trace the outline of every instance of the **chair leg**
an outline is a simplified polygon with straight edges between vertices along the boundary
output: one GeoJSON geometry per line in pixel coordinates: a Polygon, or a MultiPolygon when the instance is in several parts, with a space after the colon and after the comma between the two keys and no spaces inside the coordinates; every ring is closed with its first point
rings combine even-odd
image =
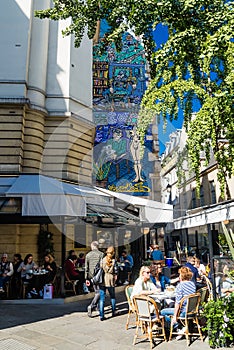
{"type": "Polygon", "coordinates": [[[148,327],[148,337],[150,342],[151,350],[153,348],[153,344],[152,329],[152,322],[149,322],[148,327]]]}
{"type": "Polygon", "coordinates": [[[25,299],[26,290],[26,286],[24,285],[22,285],[22,298],[25,299]]]}
{"type": "Polygon", "coordinates": [[[77,294],[76,291],[76,286],[74,282],[73,286],[73,290],[75,295],[77,294]]]}
{"type": "Polygon", "coordinates": [[[170,331],[169,340],[170,342],[172,338],[173,326],[172,321],[170,324],[170,331]]]}
{"type": "Polygon", "coordinates": [[[161,321],[162,330],[162,334],[164,338],[164,341],[167,341],[165,330],[165,325],[164,318],[162,318],[161,321]]]}
{"type": "Polygon", "coordinates": [[[127,279],[128,277],[128,281],[130,284],[132,272],[128,272],[127,277],[128,275],[127,279]]]}
{"type": "Polygon", "coordinates": [[[8,281],[5,285],[5,289],[7,300],[9,297],[9,283],[8,281]]]}
{"type": "Polygon", "coordinates": [[[190,342],[189,335],[189,322],[186,318],[185,321],[185,335],[187,343],[187,345],[188,347],[190,342]]]}
{"type": "Polygon", "coordinates": [[[130,312],[131,314],[130,310],[129,310],[127,318],[126,326],[126,330],[128,330],[129,323],[130,317],[130,312]]]}
{"type": "Polygon", "coordinates": [[[133,344],[134,346],[136,343],[137,338],[138,336],[139,326],[139,322],[138,320],[137,325],[134,337],[133,344]]]}
{"type": "Polygon", "coordinates": [[[196,318],[194,319],[197,326],[200,337],[203,343],[203,336],[201,330],[201,328],[199,322],[198,317],[194,317],[196,318]]]}

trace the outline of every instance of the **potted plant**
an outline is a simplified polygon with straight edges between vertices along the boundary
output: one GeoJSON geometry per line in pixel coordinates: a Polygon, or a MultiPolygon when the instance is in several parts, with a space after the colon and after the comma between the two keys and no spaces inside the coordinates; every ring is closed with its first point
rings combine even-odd
{"type": "Polygon", "coordinates": [[[44,255],[48,253],[53,254],[54,252],[53,238],[53,234],[47,230],[41,229],[40,230],[38,236],[37,242],[38,246],[38,261],[39,265],[43,264],[44,259],[44,255]]]}
{"type": "Polygon", "coordinates": [[[233,346],[234,336],[234,293],[232,293],[228,296],[222,297],[216,301],[212,300],[208,301],[204,306],[204,315],[206,319],[206,324],[203,330],[207,331],[208,338],[209,344],[211,348],[229,347],[233,346]]]}

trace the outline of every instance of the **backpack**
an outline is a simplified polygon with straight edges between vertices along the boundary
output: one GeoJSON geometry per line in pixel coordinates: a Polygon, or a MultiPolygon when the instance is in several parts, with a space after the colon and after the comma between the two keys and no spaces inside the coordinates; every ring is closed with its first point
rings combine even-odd
{"type": "Polygon", "coordinates": [[[103,281],[103,276],[104,272],[102,266],[101,268],[100,262],[98,262],[95,267],[93,275],[93,279],[92,277],[91,281],[94,285],[98,285],[102,283],[103,281]]]}

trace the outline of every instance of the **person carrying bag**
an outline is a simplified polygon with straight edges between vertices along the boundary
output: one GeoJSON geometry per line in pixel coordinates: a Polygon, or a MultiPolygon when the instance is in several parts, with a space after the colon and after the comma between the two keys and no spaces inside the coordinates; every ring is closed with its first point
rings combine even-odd
{"type": "Polygon", "coordinates": [[[110,296],[111,302],[112,312],[112,316],[113,318],[116,314],[116,308],[115,289],[115,285],[117,278],[118,272],[118,268],[116,260],[114,259],[115,251],[113,246],[111,246],[107,248],[106,255],[100,262],[100,268],[104,270],[103,271],[102,281],[99,286],[100,290],[100,299],[99,304],[100,320],[102,321],[106,319],[104,316],[104,307],[106,294],[106,290],[108,290],[110,296]]]}
{"type": "Polygon", "coordinates": [[[103,269],[101,266],[102,261],[100,261],[100,263],[99,261],[95,267],[93,275],[93,279],[92,277],[91,282],[95,285],[99,285],[103,283],[104,270],[103,269]]]}
{"type": "Polygon", "coordinates": [[[97,310],[99,302],[99,296],[100,298],[99,291],[99,284],[95,284],[91,282],[94,276],[94,272],[96,269],[97,264],[101,262],[100,261],[103,257],[104,256],[103,252],[99,251],[98,248],[99,246],[97,241],[93,241],[92,243],[91,241],[91,250],[90,252],[86,254],[85,261],[85,269],[86,285],[87,287],[91,287],[91,283],[95,293],[94,297],[91,301],[87,308],[89,318],[90,317],[92,317],[92,312],[93,310],[97,310]]]}

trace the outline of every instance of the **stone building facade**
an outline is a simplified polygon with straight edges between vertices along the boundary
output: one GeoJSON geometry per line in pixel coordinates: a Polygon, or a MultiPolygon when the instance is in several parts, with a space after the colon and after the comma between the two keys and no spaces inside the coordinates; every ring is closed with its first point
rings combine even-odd
{"type": "Polygon", "coordinates": [[[165,240],[169,251],[177,251],[179,241],[179,248],[184,249],[190,249],[201,255],[203,251],[208,250],[209,243],[208,234],[208,224],[211,225],[214,241],[217,240],[217,234],[222,232],[222,228],[221,224],[224,220],[230,230],[234,230],[234,177],[227,178],[227,184],[230,194],[229,199],[225,193],[225,198],[221,198],[221,194],[220,185],[217,178],[217,163],[211,153],[210,163],[206,166],[205,159],[201,153],[200,192],[198,196],[196,189],[196,183],[194,174],[190,172],[186,156],[184,153],[187,135],[185,129],[183,128],[172,133],[169,141],[166,145],[165,151],[161,158],[161,164],[162,168],[161,172],[162,186],[162,202],[173,205],[174,222],[167,225],[165,233],[165,240]],[[182,171],[178,171],[178,163],[182,163],[182,171]],[[181,180],[178,183],[178,174],[181,180]]]}
{"type": "MultiPolygon", "coordinates": [[[[0,17],[1,23],[0,92],[0,177],[24,174],[42,174],[75,183],[90,185],[92,181],[92,148],[95,129],[92,119],[92,42],[85,37],[80,48],[74,48],[74,40],[72,36],[62,37],[61,31],[68,25],[68,21],[57,21],[41,20],[33,16],[36,9],[50,8],[50,0],[31,1],[16,0],[3,2],[0,17]]],[[[0,252],[5,251],[11,255],[18,253],[24,255],[29,252],[36,256],[37,234],[40,228],[39,224],[10,224],[0,224],[0,252]]],[[[56,261],[60,262],[61,236],[59,228],[49,225],[48,229],[54,233],[54,245],[56,261]]],[[[73,229],[68,224],[67,250],[74,245],[69,245],[73,238],[73,229]]]]}

